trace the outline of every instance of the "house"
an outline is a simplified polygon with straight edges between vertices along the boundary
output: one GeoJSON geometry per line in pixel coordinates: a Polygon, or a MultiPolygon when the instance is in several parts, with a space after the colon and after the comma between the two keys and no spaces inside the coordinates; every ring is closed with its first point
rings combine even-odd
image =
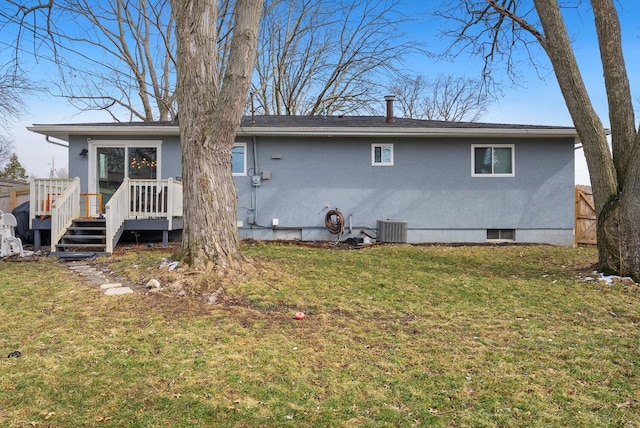
{"type": "MultiPolygon", "coordinates": [[[[574,128],[565,127],[431,121],[394,118],[390,108],[386,117],[259,116],[243,118],[233,149],[232,169],[238,195],[237,222],[241,238],[270,239],[324,240],[371,237],[383,242],[435,243],[480,243],[501,241],[574,245],[574,147],[577,136],[574,128]],[[339,230],[330,230],[339,223],[339,230]]],[[[51,229],[53,247],[63,241],[69,226],[80,217],[97,218],[107,224],[105,252],[110,253],[119,236],[126,230],[162,230],[165,245],[168,231],[182,228],[181,154],[179,128],[176,122],[34,125],[28,129],[69,147],[69,175],[78,178],[68,183],[48,185],[32,180],[32,227],[46,233],[51,229]],[[75,195],[60,218],[56,218],[51,208],[61,209],[61,199],[73,184],[75,195]]]]}

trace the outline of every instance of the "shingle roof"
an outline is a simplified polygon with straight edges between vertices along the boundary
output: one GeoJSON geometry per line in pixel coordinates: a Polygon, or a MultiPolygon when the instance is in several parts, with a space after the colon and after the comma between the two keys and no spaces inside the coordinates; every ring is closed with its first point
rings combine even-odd
{"type": "MultiPolygon", "coordinates": [[[[253,118],[249,116],[244,116],[241,121],[241,127],[268,127],[309,128],[314,127],[331,128],[354,127],[359,128],[372,127],[401,128],[477,128],[510,129],[573,129],[573,127],[542,125],[509,124],[474,122],[460,122],[398,118],[394,118],[394,122],[387,123],[384,116],[310,116],[258,115],[253,118]]],[[[54,126],[83,127],[89,126],[104,127],[173,127],[179,125],[178,121],[153,121],[149,122],[102,122],[58,124],[54,126]]],[[[34,126],[53,126],[50,124],[34,124],[34,126]]]]}
{"type": "MultiPolygon", "coordinates": [[[[437,136],[444,137],[476,136],[495,137],[525,137],[529,136],[548,137],[577,137],[575,129],[571,127],[554,126],[441,121],[395,118],[394,122],[388,123],[383,116],[261,116],[252,117],[246,116],[241,120],[238,135],[251,136],[300,136],[333,137],[337,136],[352,137],[362,136],[429,137],[437,136]]],[[[168,135],[179,136],[180,132],[178,121],[158,121],[154,122],[119,122],[97,123],[55,124],[36,124],[27,128],[34,132],[68,141],[71,135],[164,136],[168,135]]]]}
{"type": "Polygon", "coordinates": [[[367,127],[404,128],[476,128],[509,129],[574,129],[570,127],[565,127],[538,125],[503,124],[472,122],[459,122],[398,118],[394,118],[394,122],[387,123],[384,116],[274,116],[256,116],[253,123],[251,117],[245,115],[241,122],[241,127],[287,127],[294,128],[301,127],[306,128],[317,127],[321,128],[344,127],[352,127],[363,128],[367,127]]]}

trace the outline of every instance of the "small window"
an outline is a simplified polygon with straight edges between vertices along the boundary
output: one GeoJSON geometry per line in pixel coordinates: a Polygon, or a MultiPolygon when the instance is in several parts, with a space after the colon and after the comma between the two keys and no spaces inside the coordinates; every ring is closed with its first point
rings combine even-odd
{"type": "Polygon", "coordinates": [[[487,240],[494,241],[515,241],[515,229],[487,229],[487,240]]]}
{"type": "Polygon", "coordinates": [[[393,166],[393,144],[372,144],[372,166],[393,166]]]}
{"type": "Polygon", "coordinates": [[[232,175],[237,176],[242,176],[246,175],[246,143],[234,143],[232,150],[232,175]]]}
{"type": "Polygon", "coordinates": [[[505,177],[514,176],[514,145],[472,145],[472,176],[501,176],[505,177]]]}

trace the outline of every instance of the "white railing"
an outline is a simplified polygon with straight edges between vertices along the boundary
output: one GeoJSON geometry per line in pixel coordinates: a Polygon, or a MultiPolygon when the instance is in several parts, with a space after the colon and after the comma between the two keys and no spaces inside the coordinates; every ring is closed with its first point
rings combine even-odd
{"type": "MultiPolygon", "coordinates": [[[[161,180],[132,180],[126,179],[113,195],[105,207],[106,229],[106,253],[112,253],[115,237],[126,219],[166,218],[168,222],[168,230],[173,230],[173,218],[182,216],[182,204],[183,192],[182,183],[171,179],[161,180]]],[[[31,221],[39,217],[51,216],[51,246],[53,250],[75,218],[80,218],[81,208],[80,179],[77,177],[73,179],[46,179],[32,178],[30,185],[30,228],[34,227],[31,221]]]]}
{"type": "Polygon", "coordinates": [[[76,176],[63,192],[55,199],[51,205],[51,250],[55,251],[56,246],[68,228],[72,225],[72,220],[80,217],[80,179],[76,176]]]}
{"type": "Polygon", "coordinates": [[[167,214],[168,191],[167,184],[167,180],[140,180],[136,179],[129,182],[129,188],[131,200],[130,216],[134,218],[164,218],[167,214]]]}
{"type": "Polygon", "coordinates": [[[131,199],[129,191],[129,179],[125,178],[123,182],[112,196],[105,207],[106,229],[106,244],[105,253],[113,253],[114,241],[117,233],[120,228],[129,215],[129,206],[131,199]]]}
{"type": "Polygon", "coordinates": [[[177,182],[170,178],[168,181],[168,205],[167,210],[168,216],[168,230],[173,230],[173,217],[183,217],[183,187],[181,182],[177,182]]]}
{"type": "Polygon", "coordinates": [[[51,207],[54,201],[60,197],[73,181],[80,180],[76,177],[75,179],[61,179],[39,178],[31,178],[30,183],[30,195],[29,199],[30,203],[30,228],[33,228],[32,220],[42,216],[51,216],[51,207]]]}
{"type": "Polygon", "coordinates": [[[107,243],[106,252],[111,253],[113,249],[115,236],[126,219],[135,219],[166,218],[168,222],[168,230],[173,230],[173,218],[182,216],[182,184],[170,178],[162,180],[152,180],[126,179],[113,195],[105,207],[107,243]]]}

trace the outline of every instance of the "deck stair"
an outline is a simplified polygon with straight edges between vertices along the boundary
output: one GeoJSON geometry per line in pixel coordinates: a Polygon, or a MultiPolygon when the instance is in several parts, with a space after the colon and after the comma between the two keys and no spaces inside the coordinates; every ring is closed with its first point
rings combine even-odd
{"type": "Polygon", "coordinates": [[[56,247],[56,253],[63,257],[64,253],[73,252],[78,255],[85,253],[88,255],[102,254],[106,252],[106,223],[105,219],[74,219],[71,226],[67,230],[56,247]]]}

